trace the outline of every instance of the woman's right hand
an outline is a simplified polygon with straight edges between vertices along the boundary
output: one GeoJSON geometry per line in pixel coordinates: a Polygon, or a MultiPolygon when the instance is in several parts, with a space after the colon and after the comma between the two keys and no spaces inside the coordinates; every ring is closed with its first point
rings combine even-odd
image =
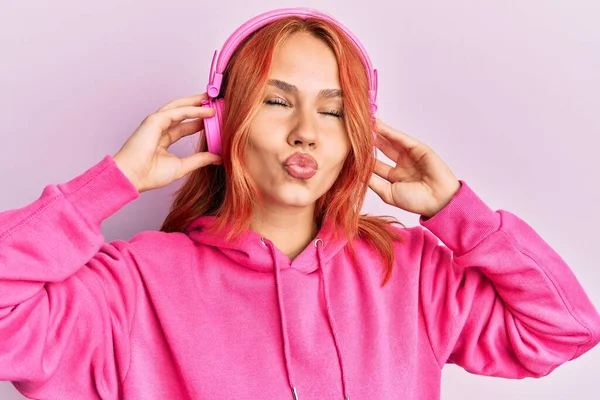
{"type": "Polygon", "coordinates": [[[212,117],[215,113],[214,108],[200,106],[202,100],[208,99],[206,92],[198,95],[173,100],[162,107],[154,113],[147,116],[137,129],[113,157],[117,165],[140,193],[165,186],[195,170],[210,164],[221,164],[221,157],[209,152],[196,153],[187,157],[181,158],[167,151],[168,147],[183,137],[201,131],[204,127],[203,118],[212,117]],[[188,118],[193,120],[181,123],[188,118]]]}

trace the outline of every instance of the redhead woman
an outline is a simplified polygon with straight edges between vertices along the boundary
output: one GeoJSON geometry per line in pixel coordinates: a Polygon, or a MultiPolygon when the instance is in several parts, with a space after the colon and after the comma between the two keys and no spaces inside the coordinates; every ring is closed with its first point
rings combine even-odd
{"type": "Polygon", "coordinates": [[[282,9],[259,15],[236,30],[213,65],[206,93],[173,100],[148,116],[120,149],[67,182],[46,186],[40,197],[29,205],[0,213],[0,380],[10,380],[24,396],[39,399],[370,399],[439,400],[442,366],[450,362],[472,373],[509,378],[540,377],[593,348],[600,339],[600,315],[563,259],[526,222],[506,210],[492,210],[429,146],[376,118],[377,75],[359,41],[331,16],[308,9],[282,9]],[[104,241],[100,223],[144,192],[162,187],[180,178],[185,179],[160,230],[140,232],[128,240],[104,241]],[[419,226],[408,228],[389,218],[359,214],[369,187],[387,204],[420,216],[419,226]],[[200,136],[198,152],[181,158],[167,151],[180,137],[200,136]],[[394,163],[388,164],[376,159],[378,148],[394,163]]]}

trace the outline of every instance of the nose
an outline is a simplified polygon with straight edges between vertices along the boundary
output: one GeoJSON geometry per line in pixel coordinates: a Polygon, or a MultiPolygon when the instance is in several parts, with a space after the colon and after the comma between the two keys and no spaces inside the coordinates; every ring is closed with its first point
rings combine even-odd
{"type": "Polygon", "coordinates": [[[288,136],[288,143],[294,147],[300,147],[304,149],[312,149],[317,146],[318,134],[317,122],[314,119],[314,117],[309,115],[309,112],[304,111],[298,117],[288,136]]]}

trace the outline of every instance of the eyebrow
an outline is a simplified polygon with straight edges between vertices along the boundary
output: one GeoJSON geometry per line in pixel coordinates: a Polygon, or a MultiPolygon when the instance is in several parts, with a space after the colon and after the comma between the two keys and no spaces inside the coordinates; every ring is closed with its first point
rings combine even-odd
{"type": "MultiPolygon", "coordinates": [[[[274,86],[284,91],[292,93],[298,93],[298,88],[294,85],[289,83],[278,79],[271,79],[268,81],[268,85],[274,86]]],[[[318,92],[318,97],[327,99],[332,98],[342,98],[343,96],[341,89],[323,89],[318,92]]]]}

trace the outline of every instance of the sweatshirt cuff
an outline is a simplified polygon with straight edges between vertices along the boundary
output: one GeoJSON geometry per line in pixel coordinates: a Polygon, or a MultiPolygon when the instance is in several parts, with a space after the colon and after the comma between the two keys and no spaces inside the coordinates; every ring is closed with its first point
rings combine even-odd
{"type": "Polygon", "coordinates": [[[113,214],[125,205],[139,197],[139,193],[137,189],[118,167],[111,155],[106,155],[101,161],[70,181],[57,185],[59,189],[64,195],[90,223],[97,227],[101,226],[101,222],[113,214]]]}
{"type": "Polygon", "coordinates": [[[459,180],[461,186],[449,203],[436,214],[428,219],[420,215],[419,223],[430,231],[458,256],[467,253],[488,236],[499,229],[501,224],[501,216],[489,207],[463,180],[459,180]]]}

